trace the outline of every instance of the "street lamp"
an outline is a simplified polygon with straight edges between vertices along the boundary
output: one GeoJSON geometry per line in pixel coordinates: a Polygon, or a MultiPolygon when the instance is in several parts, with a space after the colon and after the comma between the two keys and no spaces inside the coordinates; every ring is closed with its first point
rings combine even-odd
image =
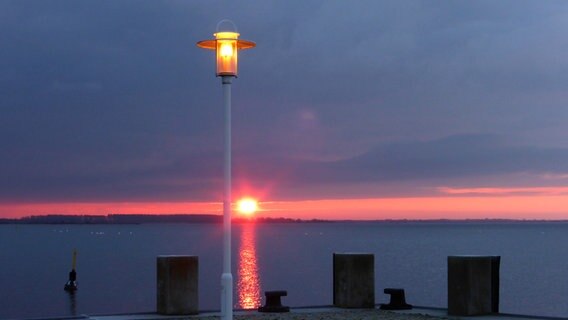
{"type": "Polygon", "coordinates": [[[214,35],[215,39],[199,41],[197,47],[216,51],[216,76],[220,76],[222,80],[224,112],[225,116],[225,126],[224,139],[225,143],[224,156],[224,188],[223,211],[223,248],[224,252],[223,259],[223,272],[221,276],[221,311],[222,319],[226,320],[233,319],[233,280],[231,272],[231,85],[233,78],[237,76],[238,51],[255,47],[255,42],[244,40],[238,38],[240,34],[236,32],[236,27],[230,20],[223,20],[217,24],[217,31],[214,35]],[[219,26],[225,22],[232,24],[234,31],[219,31],[219,26]]]}

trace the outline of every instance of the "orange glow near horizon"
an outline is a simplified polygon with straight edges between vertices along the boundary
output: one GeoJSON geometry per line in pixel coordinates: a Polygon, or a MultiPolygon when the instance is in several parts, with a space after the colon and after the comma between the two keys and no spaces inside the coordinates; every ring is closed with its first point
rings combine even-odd
{"type": "Polygon", "coordinates": [[[254,224],[247,223],[242,225],[241,240],[239,250],[238,275],[237,290],[238,288],[238,303],[241,308],[246,309],[256,309],[261,305],[260,282],[256,252],[256,245],[254,224]]]}
{"type": "Polygon", "coordinates": [[[0,204],[0,217],[9,218],[15,218],[34,215],[42,215],[55,214],[70,215],[74,214],[83,215],[131,214],[185,214],[189,213],[210,214],[222,214],[222,203],[218,202],[66,202],[52,203],[27,203],[19,204],[15,203],[5,204],[0,204]]]}
{"type": "Polygon", "coordinates": [[[455,196],[392,198],[366,199],[339,199],[289,202],[263,202],[264,212],[271,212],[270,216],[282,216],[307,219],[315,218],[340,220],[345,219],[363,220],[384,219],[546,219],[550,220],[561,219],[568,219],[568,195],[551,196],[539,195],[537,196],[455,196]]]}
{"type": "MultiPolygon", "coordinates": [[[[527,219],[568,219],[568,191],[568,187],[558,188],[504,188],[440,189],[443,194],[427,197],[408,197],[349,199],[335,199],[288,201],[263,201],[262,206],[254,215],[262,217],[284,217],[302,219],[332,219],[341,220],[345,219],[362,220],[387,219],[527,219]]],[[[15,218],[33,215],[60,214],[100,215],[113,214],[186,214],[190,213],[209,214],[222,214],[222,204],[218,202],[112,202],[101,203],[86,202],[82,203],[62,203],[0,204],[0,218],[15,218]]]]}

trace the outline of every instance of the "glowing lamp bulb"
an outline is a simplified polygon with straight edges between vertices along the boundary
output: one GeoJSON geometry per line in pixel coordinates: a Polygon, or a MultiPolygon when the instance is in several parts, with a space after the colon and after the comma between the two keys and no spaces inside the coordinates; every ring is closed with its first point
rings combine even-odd
{"type": "Polygon", "coordinates": [[[233,56],[233,47],[231,43],[222,43],[220,47],[220,55],[223,57],[229,58],[233,56]]]}

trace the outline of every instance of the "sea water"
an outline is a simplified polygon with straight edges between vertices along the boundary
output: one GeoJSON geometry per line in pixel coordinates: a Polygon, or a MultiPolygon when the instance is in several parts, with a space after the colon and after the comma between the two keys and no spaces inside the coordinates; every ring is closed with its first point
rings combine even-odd
{"type": "MultiPolygon", "coordinates": [[[[237,224],[233,226],[232,269],[235,281],[235,308],[256,308],[265,290],[288,290],[288,296],[283,298],[283,304],[291,306],[331,305],[332,301],[332,253],[337,252],[366,252],[375,254],[376,302],[387,302],[388,297],[381,292],[387,287],[405,288],[408,303],[421,306],[447,307],[447,255],[501,255],[500,311],[510,313],[568,317],[568,223],[390,223],[360,222],[355,223],[331,223],[237,224]]],[[[0,318],[24,318],[98,314],[151,312],[156,309],[156,256],[161,255],[199,255],[199,302],[201,310],[218,310],[220,306],[220,277],[222,269],[222,226],[217,224],[141,224],[137,225],[0,225],[0,318]],[[72,252],[78,250],[77,267],[78,291],[73,295],[62,290],[71,269],[72,252]]]]}

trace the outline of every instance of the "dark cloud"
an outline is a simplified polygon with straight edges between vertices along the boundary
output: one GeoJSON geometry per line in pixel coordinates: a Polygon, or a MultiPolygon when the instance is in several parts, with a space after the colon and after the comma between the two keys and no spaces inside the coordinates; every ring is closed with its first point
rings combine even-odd
{"type": "MultiPolygon", "coordinates": [[[[234,161],[235,187],[238,191],[241,186],[251,187],[257,190],[269,190],[269,196],[279,198],[342,197],[361,187],[358,196],[374,196],[399,194],[405,190],[407,195],[435,192],[438,187],[447,185],[476,186],[481,182],[485,185],[495,184],[494,178],[515,175],[531,176],[532,182],[523,186],[538,185],[548,176],[561,176],[568,172],[568,148],[547,148],[512,145],[493,135],[459,135],[437,140],[385,144],[355,157],[333,161],[318,161],[261,155],[252,153],[238,155],[234,161]],[[298,190],[312,190],[307,194],[298,194],[298,190]]],[[[173,158],[158,156],[120,162],[110,158],[100,163],[100,157],[87,161],[78,157],[71,157],[65,162],[50,161],[49,154],[38,154],[43,160],[41,166],[20,163],[29,170],[6,170],[1,174],[3,200],[15,199],[24,200],[29,197],[39,200],[57,199],[97,201],[97,199],[139,201],[157,199],[170,201],[189,200],[212,200],[220,194],[214,190],[221,190],[221,165],[222,153],[173,158]]],[[[510,185],[510,181],[501,181],[496,185],[505,186],[510,185]]]]}
{"type": "Polygon", "coordinates": [[[518,146],[502,143],[498,137],[491,135],[460,135],[432,141],[419,141],[390,144],[376,148],[361,155],[348,159],[330,162],[316,162],[306,165],[300,171],[301,183],[318,182],[346,183],[351,182],[376,182],[409,180],[413,181],[431,179],[438,181],[497,175],[505,175],[515,173],[535,174],[556,174],[568,172],[568,148],[544,148],[528,146],[518,146]]]}
{"type": "MultiPolygon", "coordinates": [[[[235,175],[259,186],[270,185],[275,195],[294,197],[306,186],[311,186],[301,197],[330,193],[339,196],[344,185],[386,183],[399,193],[417,192],[396,184],[412,181],[426,187],[478,177],[477,184],[515,173],[566,173],[567,114],[565,89],[568,85],[568,37],[568,4],[564,2],[504,1],[455,2],[451,1],[318,1],[284,2],[248,1],[238,3],[218,1],[4,1],[0,3],[0,151],[0,197],[1,201],[142,199],[156,200],[216,198],[221,176],[223,120],[219,79],[215,79],[212,53],[196,49],[195,42],[211,36],[219,19],[232,18],[244,38],[257,41],[258,48],[243,53],[240,59],[241,75],[233,85],[235,175]],[[507,137],[510,142],[495,142],[494,136],[507,137]],[[483,135],[462,135],[474,131],[483,135]]],[[[544,183],[524,179],[523,184],[544,183]]]]}

